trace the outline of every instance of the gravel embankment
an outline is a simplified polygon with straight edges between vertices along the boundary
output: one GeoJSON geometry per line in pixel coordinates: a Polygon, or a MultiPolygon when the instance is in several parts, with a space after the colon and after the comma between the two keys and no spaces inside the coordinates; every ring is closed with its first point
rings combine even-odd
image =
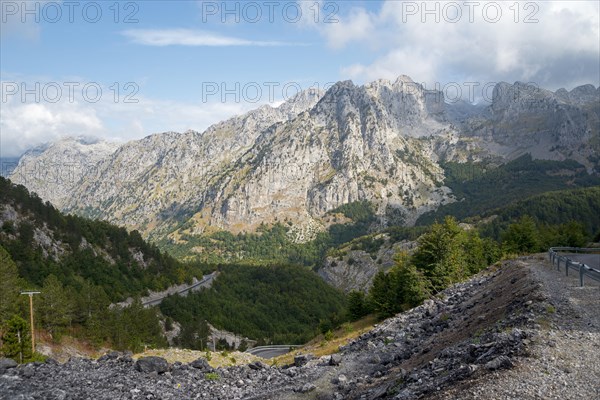
{"type": "Polygon", "coordinates": [[[294,365],[278,368],[258,362],[243,366],[212,369],[203,358],[191,363],[169,363],[163,358],[153,357],[136,361],[129,355],[114,353],[96,360],[74,359],[64,364],[52,362],[15,367],[0,367],[0,399],[317,399],[321,400],[372,399],[433,399],[437,400],[472,399],[600,399],[600,336],[600,291],[597,285],[578,289],[575,277],[564,277],[537,256],[505,262],[468,281],[449,288],[438,297],[416,308],[387,320],[340,349],[338,354],[315,359],[309,356],[297,356],[294,365]]]}
{"type": "Polygon", "coordinates": [[[584,287],[579,287],[579,280],[576,273],[570,271],[570,276],[565,276],[564,264],[559,271],[546,260],[544,254],[521,261],[522,265],[529,270],[534,278],[542,284],[541,289],[547,299],[547,314],[537,318],[537,334],[530,348],[531,356],[518,361],[515,368],[499,372],[494,372],[478,380],[451,390],[436,398],[435,400],[474,399],[519,400],[537,399],[544,400],[584,400],[600,399],[600,288],[598,283],[586,278],[584,287]]]}

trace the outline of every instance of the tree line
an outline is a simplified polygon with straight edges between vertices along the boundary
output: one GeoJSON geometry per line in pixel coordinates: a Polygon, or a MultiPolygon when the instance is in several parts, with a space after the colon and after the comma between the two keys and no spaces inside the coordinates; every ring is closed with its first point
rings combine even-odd
{"type": "Polygon", "coordinates": [[[347,317],[353,321],[374,312],[382,319],[420,304],[425,300],[451,285],[464,280],[504,257],[543,252],[553,246],[585,247],[590,240],[600,241],[600,225],[596,225],[596,233],[587,229],[585,224],[577,220],[553,224],[526,214],[510,219],[506,216],[518,210],[522,213],[542,208],[554,214],[569,207],[545,208],[541,205],[574,202],[578,212],[568,213],[555,220],[561,221],[576,214],[585,221],[600,219],[600,188],[589,188],[571,191],[545,194],[527,201],[529,206],[519,205],[508,206],[493,222],[480,224],[478,228],[462,229],[454,217],[447,216],[442,223],[435,222],[418,240],[418,247],[414,253],[401,252],[396,255],[395,264],[388,272],[381,271],[377,273],[367,294],[355,290],[348,295],[347,317]]]}

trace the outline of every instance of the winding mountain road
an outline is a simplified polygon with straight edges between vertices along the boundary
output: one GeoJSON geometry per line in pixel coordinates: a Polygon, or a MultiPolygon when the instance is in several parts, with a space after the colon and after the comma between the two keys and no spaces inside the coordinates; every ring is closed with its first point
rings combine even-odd
{"type": "Polygon", "coordinates": [[[209,288],[218,274],[218,272],[216,271],[208,275],[203,276],[201,280],[190,285],[180,289],[174,292],[166,291],[168,292],[161,292],[160,296],[158,297],[145,300],[142,300],[142,306],[147,307],[155,306],[161,303],[166,297],[170,295],[177,294],[181,296],[185,296],[189,293],[204,288],[209,288]]]}
{"type": "Polygon", "coordinates": [[[301,347],[296,345],[274,345],[270,346],[258,346],[248,350],[246,352],[265,359],[269,359],[288,353],[292,348],[301,347]]]}

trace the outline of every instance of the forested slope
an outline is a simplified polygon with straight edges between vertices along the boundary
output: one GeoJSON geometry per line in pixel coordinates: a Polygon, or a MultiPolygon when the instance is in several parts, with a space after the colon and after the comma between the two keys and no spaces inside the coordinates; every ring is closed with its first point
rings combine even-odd
{"type": "Polygon", "coordinates": [[[8,252],[18,267],[19,273],[28,283],[39,286],[51,274],[55,275],[63,285],[78,287],[82,280],[102,288],[112,301],[121,300],[128,296],[140,295],[149,290],[161,290],[174,283],[181,283],[187,279],[191,279],[194,272],[154,246],[144,241],[137,231],[129,232],[125,229],[102,221],[91,220],[71,215],[64,215],[47,202],[43,202],[35,193],[29,193],[24,186],[11,184],[8,180],[0,177],[0,243],[8,252]]]}
{"type": "Polygon", "coordinates": [[[525,155],[517,159],[495,168],[491,168],[481,164],[466,163],[462,164],[454,163],[448,163],[444,165],[446,176],[444,184],[451,188],[458,202],[441,206],[436,211],[424,214],[417,220],[417,225],[429,225],[437,220],[441,221],[447,214],[460,219],[479,215],[523,199],[550,191],[581,188],[600,185],[600,177],[596,175],[589,175],[583,165],[571,160],[561,161],[533,160],[530,155],[525,155]]]}
{"type": "Polygon", "coordinates": [[[341,292],[328,285],[314,273],[302,267],[278,265],[274,266],[229,265],[221,267],[221,272],[211,289],[190,294],[186,297],[172,296],[162,302],[160,308],[164,315],[172,318],[182,324],[181,344],[186,347],[199,348],[203,338],[193,335],[198,331],[202,331],[202,323],[206,320],[223,328],[266,343],[291,344],[305,343],[321,331],[326,331],[342,321],[345,303],[345,298],[341,292]]]}

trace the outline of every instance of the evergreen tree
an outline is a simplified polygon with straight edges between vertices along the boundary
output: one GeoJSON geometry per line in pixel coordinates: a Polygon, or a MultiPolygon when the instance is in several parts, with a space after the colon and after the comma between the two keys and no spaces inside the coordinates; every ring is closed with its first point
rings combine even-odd
{"type": "Polygon", "coordinates": [[[18,275],[17,267],[6,250],[0,245],[0,325],[18,312],[19,294],[22,287],[22,282],[18,275]]]}
{"type": "Polygon", "coordinates": [[[390,278],[384,271],[379,271],[375,276],[371,287],[369,291],[368,301],[373,310],[376,311],[380,318],[386,318],[393,315],[396,311],[398,309],[394,291],[393,292],[390,278]]]}
{"type": "Polygon", "coordinates": [[[369,310],[365,300],[365,296],[364,292],[360,291],[351,291],[348,295],[348,316],[351,321],[355,321],[359,319],[368,314],[369,310]]]}
{"type": "Polygon", "coordinates": [[[60,335],[65,327],[70,326],[74,316],[74,309],[73,300],[68,297],[67,292],[61,283],[55,275],[51,274],[45,280],[41,292],[39,304],[39,312],[41,325],[45,329],[52,335],[56,334],[60,335]]]}
{"type": "Polygon", "coordinates": [[[243,338],[240,342],[240,343],[237,350],[241,352],[245,352],[248,348],[248,344],[246,340],[244,339],[243,338]]]}
{"type": "Polygon", "coordinates": [[[458,225],[455,219],[447,216],[443,224],[436,223],[432,225],[430,231],[419,238],[419,247],[412,257],[412,261],[419,270],[423,271],[424,275],[432,284],[434,290],[437,291],[441,290],[450,284],[461,280],[468,276],[469,270],[469,259],[468,261],[465,246],[468,239],[465,233],[458,225]]]}
{"type": "Polygon", "coordinates": [[[101,313],[109,307],[110,303],[108,296],[102,287],[94,285],[89,281],[85,281],[81,280],[81,287],[76,295],[76,299],[77,299],[74,312],[75,321],[79,323],[84,323],[92,317],[101,313]]]}
{"type": "Polygon", "coordinates": [[[1,338],[2,345],[0,349],[2,354],[6,357],[11,358],[20,363],[22,363],[31,357],[31,345],[30,328],[28,323],[20,317],[15,315],[6,322],[4,332],[1,338]]]}
{"type": "Polygon", "coordinates": [[[421,271],[419,271],[411,262],[404,262],[397,260],[396,266],[394,266],[390,273],[393,284],[392,285],[395,292],[395,296],[398,300],[397,307],[399,311],[417,306],[423,302],[427,298],[431,295],[431,291],[430,284],[421,271]]]}

